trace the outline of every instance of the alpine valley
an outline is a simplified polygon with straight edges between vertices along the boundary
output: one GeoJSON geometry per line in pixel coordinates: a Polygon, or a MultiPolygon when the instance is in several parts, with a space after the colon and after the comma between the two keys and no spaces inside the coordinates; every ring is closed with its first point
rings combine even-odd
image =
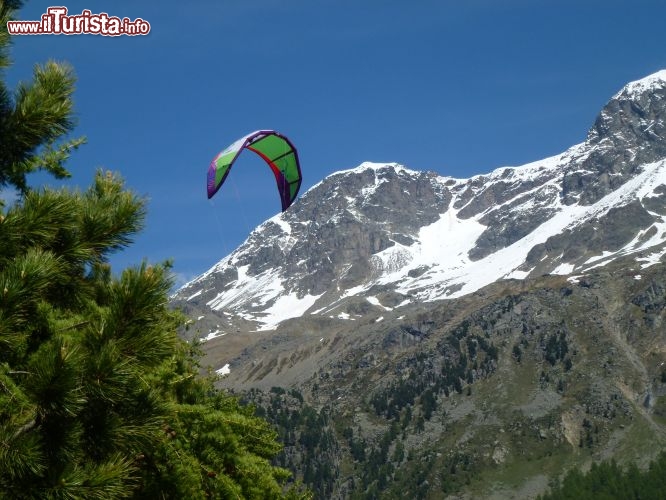
{"type": "Polygon", "coordinates": [[[239,248],[172,295],[172,304],[191,317],[183,336],[203,342],[203,363],[222,375],[219,384],[257,406],[257,412],[275,424],[285,447],[278,460],[322,498],[532,498],[546,491],[550,481],[574,467],[584,470],[597,461],[610,459],[646,466],[666,445],[666,80],[666,69],[623,87],[601,110],[583,142],[556,156],[517,167],[506,167],[467,179],[451,178],[394,164],[363,163],[355,169],[333,173],[302,195],[291,208],[259,225],[239,248]]]}

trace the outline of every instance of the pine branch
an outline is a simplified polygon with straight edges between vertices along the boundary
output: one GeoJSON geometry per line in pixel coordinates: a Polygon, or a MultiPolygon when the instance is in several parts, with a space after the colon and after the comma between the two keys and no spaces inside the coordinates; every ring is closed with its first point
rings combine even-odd
{"type": "Polygon", "coordinates": [[[37,419],[33,419],[16,430],[11,439],[14,440],[21,436],[21,435],[30,431],[38,425],[37,419]]]}
{"type": "Polygon", "coordinates": [[[43,144],[50,144],[73,129],[74,125],[72,97],[75,79],[72,68],[68,65],[50,61],[43,65],[35,65],[33,73],[33,80],[30,84],[24,83],[19,83],[15,95],[15,108],[10,120],[16,127],[16,131],[11,143],[25,153],[32,152],[39,146],[43,144]]]}
{"type": "Polygon", "coordinates": [[[66,331],[78,329],[84,326],[88,326],[91,322],[87,320],[86,321],[82,321],[58,330],[57,331],[61,333],[66,331]]]}
{"type": "Polygon", "coordinates": [[[8,52],[8,48],[10,44],[10,36],[7,29],[7,21],[13,19],[14,19],[14,12],[20,9],[23,2],[19,0],[2,0],[0,3],[0,69],[8,67],[10,63],[8,52]]]}
{"type": "Polygon", "coordinates": [[[28,190],[26,175],[36,169],[44,169],[59,177],[63,177],[69,175],[63,164],[70,152],[82,143],[83,139],[76,139],[57,147],[54,145],[75,127],[72,97],[75,79],[72,70],[69,66],[51,61],[42,66],[35,66],[32,82],[19,84],[14,94],[12,107],[10,96],[3,85],[0,95],[0,150],[3,154],[0,158],[0,186],[11,185],[24,193],[28,190]]]}
{"type": "Polygon", "coordinates": [[[142,230],[146,213],[145,201],[133,193],[123,189],[123,179],[110,172],[97,171],[94,184],[84,195],[84,208],[82,222],[82,239],[88,243],[101,261],[107,255],[128,246],[132,241],[132,236],[142,230]]]}
{"type": "MultiPolygon", "coordinates": [[[[71,153],[87,142],[83,136],[66,142],[57,146],[53,141],[43,147],[42,151],[17,164],[17,170],[26,174],[42,170],[49,172],[57,179],[69,178],[72,175],[65,169],[64,164],[70,157],[71,153]]],[[[26,187],[21,190],[25,191],[26,187]]]]}

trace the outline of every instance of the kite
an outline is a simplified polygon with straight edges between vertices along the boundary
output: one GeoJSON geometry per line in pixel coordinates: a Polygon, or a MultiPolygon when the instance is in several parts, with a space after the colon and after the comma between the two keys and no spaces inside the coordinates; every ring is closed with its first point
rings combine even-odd
{"type": "Polygon", "coordinates": [[[288,209],[295,199],[300,188],[302,178],[297,151],[288,138],[273,130],[260,130],[251,133],[239,139],[218,154],[212,161],[208,169],[207,182],[207,193],[209,199],[219,190],[227,177],[236,159],[245,148],[252,151],[261,157],[273,171],[280,196],[283,212],[288,209]]]}

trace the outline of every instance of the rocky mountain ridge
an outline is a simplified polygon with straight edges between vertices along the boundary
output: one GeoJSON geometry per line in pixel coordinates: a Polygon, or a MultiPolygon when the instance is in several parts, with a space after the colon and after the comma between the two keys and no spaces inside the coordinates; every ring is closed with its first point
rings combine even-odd
{"type": "Polygon", "coordinates": [[[666,70],[625,86],[604,106],[584,142],[556,156],[519,167],[506,167],[467,179],[446,178],[432,172],[417,172],[396,164],[363,163],[355,169],[334,173],[306,192],[291,209],[268,220],[252,232],[245,243],[198,278],[182,287],[173,298],[201,322],[199,330],[209,339],[234,331],[274,330],[282,321],[307,314],[352,321],[359,300],[386,309],[427,301],[459,297],[501,279],[534,277],[544,274],[582,273],[632,253],[644,266],[658,261],[665,252],[666,198],[666,70]]]}

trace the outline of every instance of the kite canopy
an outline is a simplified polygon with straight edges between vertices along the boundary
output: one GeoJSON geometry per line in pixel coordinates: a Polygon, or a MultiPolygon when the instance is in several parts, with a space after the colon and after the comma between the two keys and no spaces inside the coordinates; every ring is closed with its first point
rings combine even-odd
{"type": "Polygon", "coordinates": [[[282,204],[282,211],[286,210],[296,198],[301,184],[301,173],[297,150],[286,137],[273,130],[259,130],[251,133],[236,141],[218,154],[212,161],[208,169],[207,184],[207,191],[209,200],[220,188],[230,171],[233,164],[243,149],[251,150],[266,161],[275,176],[282,204]]]}

